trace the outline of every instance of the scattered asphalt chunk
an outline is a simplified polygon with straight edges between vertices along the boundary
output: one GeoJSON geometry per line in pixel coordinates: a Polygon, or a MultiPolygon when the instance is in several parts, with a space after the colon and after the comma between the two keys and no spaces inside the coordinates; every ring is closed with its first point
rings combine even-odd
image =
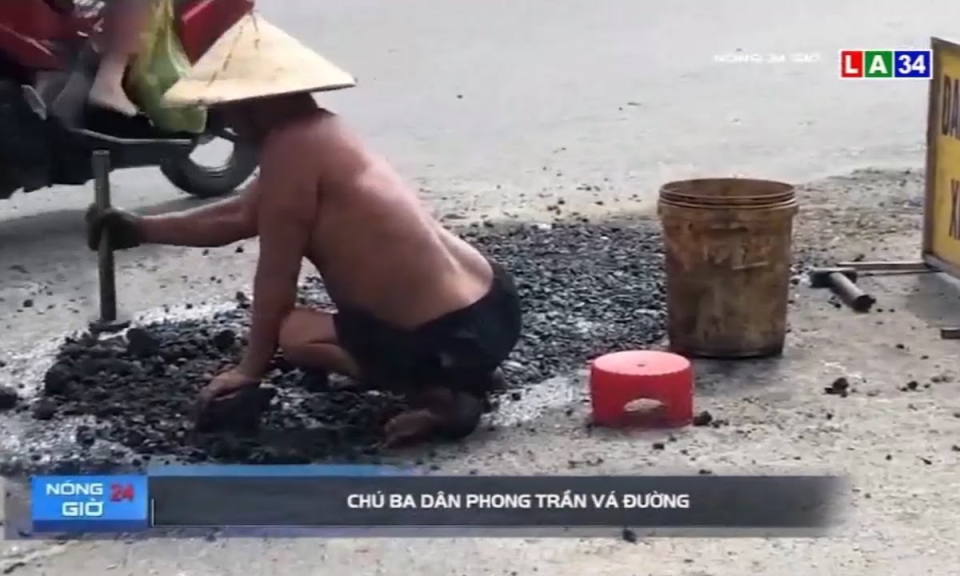
{"type": "Polygon", "coordinates": [[[11,410],[19,405],[20,397],[16,390],[5,386],[0,386],[0,412],[11,410]]]}
{"type": "Polygon", "coordinates": [[[846,398],[850,392],[850,382],[844,377],[838,377],[831,384],[824,389],[825,394],[838,396],[846,398]]]}
{"type": "Polygon", "coordinates": [[[53,419],[57,411],[57,407],[52,401],[45,399],[41,399],[36,402],[33,407],[32,414],[34,419],[42,421],[47,421],[53,419]]]}
{"type": "Polygon", "coordinates": [[[693,421],[693,425],[699,427],[709,426],[714,420],[713,415],[708,411],[702,411],[694,416],[693,421]]]}
{"type": "Polygon", "coordinates": [[[148,330],[141,328],[133,328],[127,331],[127,351],[131,356],[143,358],[153,356],[159,352],[160,348],[160,343],[148,330]]]}

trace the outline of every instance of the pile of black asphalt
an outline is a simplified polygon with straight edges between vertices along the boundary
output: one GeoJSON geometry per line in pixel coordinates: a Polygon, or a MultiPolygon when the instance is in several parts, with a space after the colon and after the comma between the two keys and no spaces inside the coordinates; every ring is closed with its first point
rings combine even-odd
{"type": "MultiPolygon", "coordinates": [[[[134,327],[125,334],[109,337],[80,334],[66,338],[46,376],[39,398],[23,401],[17,409],[53,429],[64,419],[80,418],[85,423],[75,429],[70,459],[53,458],[74,468],[82,464],[99,469],[143,464],[159,458],[190,462],[252,463],[377,462],[383,456],[382,423],[403,408],[403,400],[385,393],[336,388],[277,359],[261,391],[231,413],[235,421],[229,430],[197,431],[193,418],[197,391],[214,375],[241,357],[250,302],[247,295],[238,294],[234,308],[200,320],[168,320],[134,327]],[[116,446],[111,450],[96,450],[102,444],[116,446]]],[[[462,234],[515,275],[525,313],[523,337],[504,369],[509,392],[586,366],[587,360],[607,352],[644,346],[663,339],[665,318],[662,241],[656,223],[641,219],[635,222],[530,224],[505,226],[477,225],[462,234]]],[[[327,301],[320,278],[312,278],[302,286],[302,299],[319,305],[327,301]]]]}

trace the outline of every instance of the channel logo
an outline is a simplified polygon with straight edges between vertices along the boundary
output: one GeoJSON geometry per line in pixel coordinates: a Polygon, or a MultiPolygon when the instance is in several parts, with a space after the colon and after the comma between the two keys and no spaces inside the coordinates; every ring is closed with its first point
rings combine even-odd
{"type": "Polygon", "coordinates": [[[146,478],[133,476],[38,476],[31,479],[31,501],[33,528],[35,532],[84,531],[115,531],[121,528],[138,528],[146,524],[148,503],[146,478]]]}
{"type": "Polygon", "coordinates": [[[845,79],[930,79],[932,75],[932,50],[841,50],[840,55],[840,78],[845,79]]]}

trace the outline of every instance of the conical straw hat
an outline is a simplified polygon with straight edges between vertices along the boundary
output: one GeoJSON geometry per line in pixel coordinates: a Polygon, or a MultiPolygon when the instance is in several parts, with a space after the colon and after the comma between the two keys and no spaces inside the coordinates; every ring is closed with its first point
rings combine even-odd
{"type": "Polygon", "coordinates": [[[326,91],[356,86],[355,78],[256,14],[249,14],[235,24],[196,62],[186,76],[179,81],[164,95],[163,102],[168,107],[206,106],[286,94],[326,91]]]}

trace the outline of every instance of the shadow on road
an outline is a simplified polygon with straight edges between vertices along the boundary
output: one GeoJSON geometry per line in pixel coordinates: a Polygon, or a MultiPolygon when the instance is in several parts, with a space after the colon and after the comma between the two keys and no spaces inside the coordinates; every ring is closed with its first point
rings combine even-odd
{"type": "Polygon", "coordinates": [[[958,282],[943,274],[926,273],[915,276],[915,283],[906,300],[906,306],[908,310],[931,326],[946,327],[960,325],[960,315],[957,311],[955,304],[958,297],[958,282]],[[947,301],[954,304],[944,305],[947,301]]]}

